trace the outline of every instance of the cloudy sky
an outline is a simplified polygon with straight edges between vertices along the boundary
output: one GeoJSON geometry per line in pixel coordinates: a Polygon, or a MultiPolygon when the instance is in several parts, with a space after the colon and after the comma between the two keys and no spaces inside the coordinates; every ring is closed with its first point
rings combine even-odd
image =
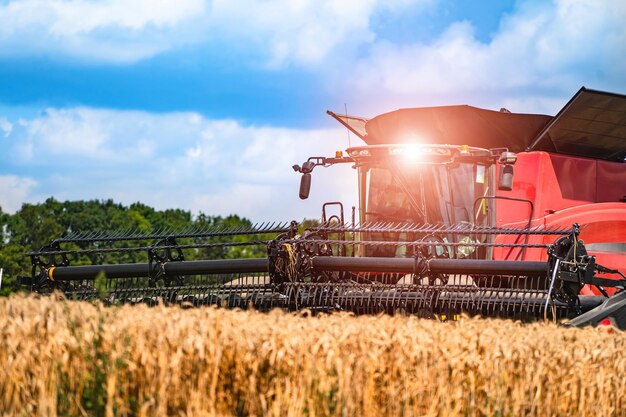
{"type": "Polygon", "coordinates": [[[318,218],[322,201],[340,200],[353,205],[356,180],[353,170],[337,168],[315,170],[310,200],[300,201],[297,195],[299,176],[289,168],[313,155],[332,155],[335,150],[357,144],[324,113],[328,109],[369,117],[395,108],[447,104],[468,104],[491,109],[507,108],[511,111],[554,114],[581,86],[626,94],[626,3],[622,0],[452,0],[0,0],[0,208],[12,213],[25,202],[40,202],[51,196],[61,200],[112,198],[127,205],[137,200],[161,209],[176,208],[221,215],[236,213],[256,221],[318,218]]]}

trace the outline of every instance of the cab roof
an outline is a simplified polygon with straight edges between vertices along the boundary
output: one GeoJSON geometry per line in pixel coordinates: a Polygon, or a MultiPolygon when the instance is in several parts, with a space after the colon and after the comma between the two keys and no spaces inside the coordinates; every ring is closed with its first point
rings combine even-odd
{"type": "Polygon", "coordinates": [[[483,148],[507,148],[514,152],[538,150],[619,162],[624,162],[626,155],[626,96],[617,94],[587,89],[583,86],[556,116],[514,113],[505,110],[495,111],[464,105],[412,108],[401,109],[379,115],[371,119],[339,115],[329,111],[329,114],[370,145],[398,143],[430,143],[473,146],[483,148]]]}

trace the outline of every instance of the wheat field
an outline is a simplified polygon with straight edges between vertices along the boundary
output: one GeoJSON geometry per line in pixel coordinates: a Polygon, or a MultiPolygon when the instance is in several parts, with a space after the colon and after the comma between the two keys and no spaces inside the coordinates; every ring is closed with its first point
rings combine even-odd
{"type": "Polygon", "coordinates": [[[311,317],[306,314],[264,313],[207,308],[189,309],[137,306],[107,307],[52,298],[16,296],[0,299],[0,416],[232,416],[608,416],[626,416],[626,333],[594,329],[564,329],[552,324],[523,324],[511,321],[462,318],[460,322],[446,323],[401,316],[355,317],[345,314],[311,317]]]}

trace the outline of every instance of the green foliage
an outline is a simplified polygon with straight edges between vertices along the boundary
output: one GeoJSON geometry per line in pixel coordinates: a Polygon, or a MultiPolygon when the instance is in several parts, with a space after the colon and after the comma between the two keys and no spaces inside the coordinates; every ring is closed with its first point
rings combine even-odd
{"type": "Polygon", "coordinates": [[[3,270],[2,283],[0,290],[0,296],[8,295],[13,289],[18,275],[30,275],[30,260],[24,254],[26,251],[23,246],[12,244],[7,244],[9,245],[0,246],[0,266],[3,270]]]}
{"type": "MultiPolygon", "coordinates": [[[[11,215],[0,210],[0,268],[4,269],[0,295],[6,295],[13,290],[18,276],[31,276],[31,263],[26,253],[38,250],[49,244],[55,239],[69,232],[110,231],[120,231],[131,230],[147,232],[192,229],[199,230],[218,227],[248,228],[252,225],[250,221],[233,214],[226,217],[206,215],[202,213],[195,217],[188,211],[177,209],[171,209],[160,211],[141,203],[134,203],[127,207],[112,200],[72,201],[60,202],[51,198],[39,204],[24,204],[20,210],[11,215]]],[[[265,256],[265,246],[235,246],[233,247],[210,247],[185,250],[185,256],[187,260],[201,259],[255,257],[265,256]]],[[[71,261],[72,265],[108,263],[124,263],[147,262],[147,255],[145,251],[125,253],[112,253],[104,257],[100,255],[84,255],[73,257],[71,261]]],[[[245,241],[246,237],[235,236],[203,239],[202,243],[233,241],[245,241]]],[[[193,238],[179,239],[179,244],[189,244],[196,243],[193,238]]],[[[63,249],[80,249],[81,246],[74,244],[64,244],[63,249]]],[[[139,241],[129,244],[138,246],[147,244],[139,241]]],[[[268,237],[259,235],[258,239],[263,239],[268,237]]],[[[116,242],[113,247],[123,245],[116,242]]],[[[128,246],[129,241],[122,244],[128,246]]]]}

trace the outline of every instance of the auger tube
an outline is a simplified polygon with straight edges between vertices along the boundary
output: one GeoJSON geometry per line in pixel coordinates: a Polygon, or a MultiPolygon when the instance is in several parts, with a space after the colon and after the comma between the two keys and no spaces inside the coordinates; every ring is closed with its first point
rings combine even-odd
{"type": "MultiPolygon", "coordinates": [[[[546,275],[548,271],[547,262],[531,261],[512,261],[457,259],[432,259],[426,261],[430,272],[435,273],[458,274],[487,274],[510,275],[546,275]]],[[[401,273],[415,273],[416,263],[415,259],[407,258],[350,257],[327,257],[319,256],[312,258],[313,268],[318,270],[339,271],[378,272],[401,273]]]]}
{"type": "MultiPolygon", "coordinates": [[[[251,258],[247,259],[215,260],[175,262],[163,263],[165,272],[175,275],[196,274],[244,273],[269,272],[268,258],[251,258]]],[[[104,273],[107,278],[121,278],[148,277],[151,269],[148,263],[132,264],[95,265],[77,266],[71,266],[52,268],[48,271],[48,277],[52,280],[66,281],[87,280],[95,279],[100,273],[104,273]]]]}

